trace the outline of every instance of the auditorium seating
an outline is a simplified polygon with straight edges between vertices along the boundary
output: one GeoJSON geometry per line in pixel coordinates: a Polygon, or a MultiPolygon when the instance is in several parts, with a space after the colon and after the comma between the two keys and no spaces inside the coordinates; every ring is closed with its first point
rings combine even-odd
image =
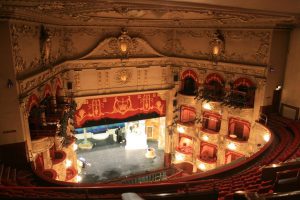
{"type": "Polygon", "coordinates": [[[120,199],[123,192],[137,192],[142,198],[149,199],[162,199],[162,193],[166,194],[163,199],[187,199],[200,198],[206,195],[210,196],[210,199],[217,199],[221,200],[234,199],[237,191],[245,191],[245,193],[255,193],[268,199],[285,199],[277,195],[272,196],[273,191],[287,191],[299,189],[300,171],[300,167],[286,170],[283,163],[288,161],[291,162],[295,159],[300,156],[300,127],[299,122],[293,120],[289,120],[279,116],[271,115],[268,121],[268,125],[274,136],[273,142],[269,148],[263,156],[255,158],[253,162],[247,164],[247,168],[230,169],[227,173],[223,173],[219,176],[211,176],[210,178],[201,180],[190,180],[182,179],[182,182],[178,176],[173,178],[177,181],[168,180],[160,183],[124,184],[119,184],[113,183],[105,185],[101,184],[80,186],[81,187],[69,187],[65,184],[59,186],[54,182],[49,182],[38,178],[35,174],[28,170],[19,169],[9,166],[1,162],[0,169],[1,184],[0,189],[0,198],[9,198],[20,199],[24,198],[39,199],[97,199],[101,198],[110,199],[120,199]],[[272,164],[277,164],[276,166],[284,166],[275,172],[276,175],[266,179],[267,176],[261,176],[265,166],[272,168],[272,164]],[[40,187],[41,185],[49,187],[40,187]]]}

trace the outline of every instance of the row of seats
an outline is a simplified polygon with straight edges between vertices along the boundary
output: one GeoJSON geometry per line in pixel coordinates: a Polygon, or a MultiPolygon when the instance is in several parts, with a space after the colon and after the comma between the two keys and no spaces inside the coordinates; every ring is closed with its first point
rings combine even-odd
{"type": "Polygon", "coordinates": [[[241,171],[234,175],[224,178],[203,180],[201,181],[188,181],[181,183],[173,183],[173,185],[165,186],[158,184],[157,186],[144,184],[142,188],[137,184],[125,189],[121,189],[117,187],[104,190],[104,188],[100,185],[93,188],[78,188],[71,190],[66,187],[45,188],[42,190],[37,185],[34,187],[18,187],[17,185],[27,186],[26,183],[20,181],[20,179],[26,180],[30,180],[30,174],[20,173],[14,169],[12,174],[8,169],[4,170],[8,166],[0,165],[1,185],[8,185],[5,187],[0,187],[0,197],[20,197],[17,195],[29,197],[33,196],[39,199],[46,199],[50,197],[53,199],[65,199],[69,198],[78,199],[91,199],[95,198],[117,199],[121,198],[121,193],[131,191],[138,192],[143,198],[157,192],[162,193],[171,192],[177,194],[189,194],[207,192],[213,190],[218,191],[218,199],[221,200],[233,199],[235,192],[241,190],[249,192],[256,192],[260,194],[269,194],[273,192],[274,188],[274,182],[271,180],[262,180],[262,168],[263,166],[275,163],[283,162],[290,158],[295,158],[299,152],[300,138],[299,129],[300,127],[297,123],[287,119],[273,116],[269,121],[269,127],[274,133],[275,139],[267,154],[262,157],[250,166],[248,169],[241,171]],[[16,183],[14,184],[7,184],[9,183],[16,183]],[[17,180],[14,182],[11,180],[17,180]]]}

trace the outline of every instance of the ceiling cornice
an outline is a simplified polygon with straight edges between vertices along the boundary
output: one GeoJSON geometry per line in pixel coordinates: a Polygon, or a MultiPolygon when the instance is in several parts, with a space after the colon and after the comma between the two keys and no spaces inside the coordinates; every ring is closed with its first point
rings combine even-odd
{"type": "Polygon", "coordinates": [[[158,1],[152,2],[144,0],[136,2],[130,1],[118,1],[80,0],[67,1],[59,0],[50,2],[37,0],[25,1],[6,1],[0,0],[0,18],[5,19],[15,19],[40,23],[70,26],[117,26],[140,27],[167,27],[171,28],[200,27],[275,27],[279,25],[295,25],[298,21],[298,16],[292,14],[258,11],[246,9],[240,9],[203,4],[163,1],[158,1]]]}

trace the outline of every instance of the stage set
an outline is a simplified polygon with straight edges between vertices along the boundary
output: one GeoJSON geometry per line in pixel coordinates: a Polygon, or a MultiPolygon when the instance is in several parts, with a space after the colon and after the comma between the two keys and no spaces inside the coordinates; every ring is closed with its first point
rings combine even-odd
{"type": "Polygon", "coordinates": [[[76,135],[78,148],[77,153],[78,162],[82,169],[80,175],[82,179],[81,182],[104,182],[111,181],[115,179],[160,169],[164,167],[164,135],[163,128],[165,121],[165,117],[159,117],[161,118],[156,118],[120,123],[80,128],[76,129],[76,135]]]}

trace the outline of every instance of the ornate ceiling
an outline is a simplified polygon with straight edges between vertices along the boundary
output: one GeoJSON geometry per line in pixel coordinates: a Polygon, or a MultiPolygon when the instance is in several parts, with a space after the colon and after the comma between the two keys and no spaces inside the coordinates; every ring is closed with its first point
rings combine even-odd
{"type": "Polygon", "coordinates": [[[147,1],[149,0],[133,1],[128,0],[126,1],[114,1],[108,0],[104,1],[96,0],[61,0],[51,1],[29,0],[18,1],[10,0],[11,1],[0,0],[0,18],[5,19],[19,19],[29,21],[61,25],[90,25],[103,26],[160,27],[172,28],[173,27],[263,27],[286,26],[294,25],[298,23],[298,16],[295,14],[253,10],[204,4],[182,1],[178,2],[172,1],[147,1]]]}

